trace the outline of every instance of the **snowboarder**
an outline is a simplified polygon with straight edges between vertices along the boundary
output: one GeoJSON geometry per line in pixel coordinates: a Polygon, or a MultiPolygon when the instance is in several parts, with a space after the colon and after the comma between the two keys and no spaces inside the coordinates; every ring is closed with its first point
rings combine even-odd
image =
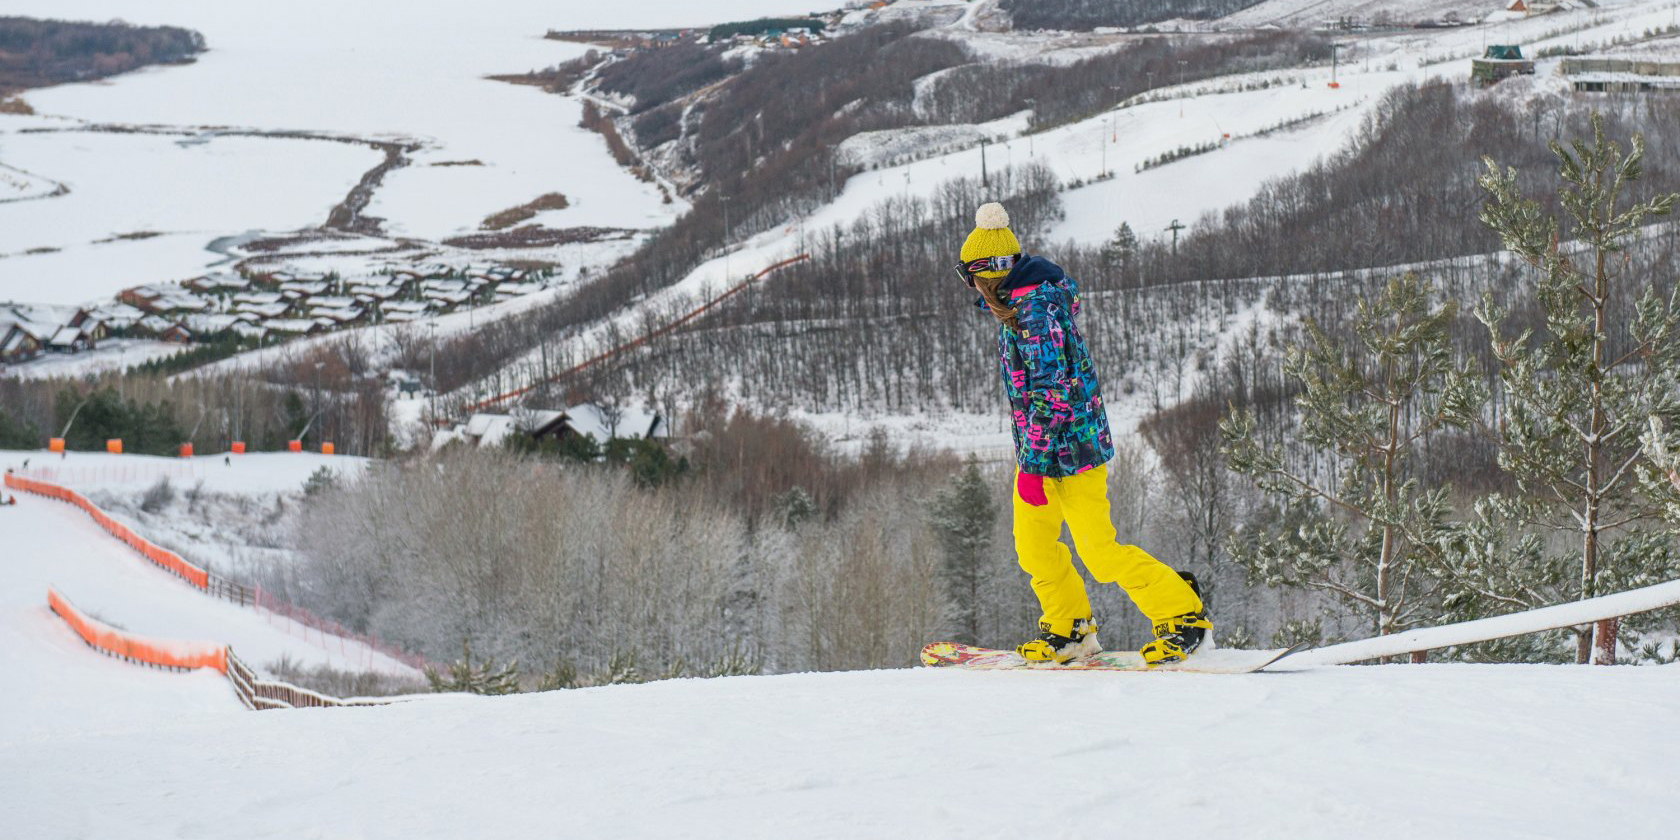
{"type": "Polygon", "coordinates": [[[999,348],[1005,393],[1013,411],[1013,435],[1017,466],[1013,504],[1013,530],[1018,559],[1041,605],[1040,636],[1019,646],[1017,652],[1027,660],[1065,662],[1101,651],[1087,593],[1068,548],[1059,539],[1064,521],[1086,568],[1098,582],[1117,583],[1151,623],[1156,638],[1140,650],[1147,664],[1180,661],[1197,649],[1212,631],[1192,576],[1175,571],[1136,546],[1117,543],[1106,494],[1108,462],[1115,453],[1093,361],[1073,320],[1080,308],[1076,283],[1048,259],[1023,253],[1002,205],[988,202],[976,212],[976,228],[963,243],[958,275],[981,296],[976,305],[988,310],[1000,323],[999,348]]]}

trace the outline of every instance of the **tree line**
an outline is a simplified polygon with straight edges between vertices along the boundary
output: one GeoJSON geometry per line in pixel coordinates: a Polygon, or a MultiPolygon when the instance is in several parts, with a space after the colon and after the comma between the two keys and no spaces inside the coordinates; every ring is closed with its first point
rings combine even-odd
{"type": "Polygon", "coordinates": [[[371,375],[365,356],[347,344],[321,346],[264,371],[201,372],[171,376],[134,369],[79,379],[0,379],[0,448],[39,449],[67,428],[66,447],[73,451],[103,451],[106,439],[122,438],[125,452],[174,456],[182,443],[193,443],[199,453],[224,452],[233,441],[245,442],[249,451],[285,451],[288,442],[302,436],[312,450],[322,441],[332,441],[340,454],[379,455],[390,449],[388,405],[383,379],[371,375]]]}
{"type": "Polygon", "coordinates": [[[120,22],[101,23],[42,20],[20,17],[0,17],[0,92],[102,78],[127,72],[147,65],[183,61],[206,49],[203,35],[184,28],[136,26],[120,22]]]}
{"type": "Polygon", "coordinates": [[[1135,0],[1123,4],[1102,0],[1002,0],[1000,7],[1008,13],[1015,29],[1089,30],[1099,27],[1136,27],[1174,19],[1217,19],[1258,4],[1261,0],[1135,0]]]}

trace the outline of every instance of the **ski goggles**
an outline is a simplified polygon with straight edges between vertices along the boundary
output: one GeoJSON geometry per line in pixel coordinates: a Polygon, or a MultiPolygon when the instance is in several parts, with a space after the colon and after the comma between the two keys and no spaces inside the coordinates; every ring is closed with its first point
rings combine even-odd
{"type": "Polygon", "coordinates": [[[1008,271],[1018,264],[1021,254],[998,256],[977,259],[956,265],[954,269],[968,287],[975,288],[975,275],[988,271],[1008,271]]]}

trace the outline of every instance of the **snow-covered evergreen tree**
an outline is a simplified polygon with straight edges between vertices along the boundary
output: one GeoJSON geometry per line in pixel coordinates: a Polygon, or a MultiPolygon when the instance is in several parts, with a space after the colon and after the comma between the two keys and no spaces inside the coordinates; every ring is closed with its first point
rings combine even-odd
{"type": "MultiPolygon", "coordinates": [[[[1640,437],[1650,418],[1680,419],[1680,396],[1672,387],[1680,367],[1680,310],[1673,286],[1627,274],[1621,261],[1650,217],[1668,215],[1680,194],[1629,201],[1630,185],[1641,177],[1645,142],[1636,134],[1627,153],[1605,135],[1601,117],[1593,116],[1591,142],[1575,140],[1569,150],[1553,142],[1561,180],[1557,196],[1561,219],[1519,193],[1517,173],[1487,160],[1481,183],[1490,196],[1481,216],[1511,251],[1536,270],[1536,296],[1544,316],[1544,329],[1506,334],[1507,312],[1487,299],[1477,312],[1491,333],[1503,388],[1504,412],[1497,429],[1500,466],[1516,480],[1521,495],[1490,498],[1449,570],[1457,591],[1450,602],[1463,616],[1593,596],[1604,591],[1605,575],[1640,576],[1673,555],[1649,529],[1659,512],[1635,491],[1635,469],[1642,461],[1640,437]],[[1568,576],[1552,566],[1569,561],[1546,553],[1539,542],[1518,540],[1516,552],[1498,550],[1499,519],[1526,528],[1573,534],[1579,539],[1577,573],[1568,576]]],[[[1584,628],[1577,636],[1577,662],[1589,661],[1595,632],[1584,628]]],[[[1596,628],[1601,647],[1613,654],[1614,622],[1604,621],[1596,628]]]]}
{"type": "Polygon", "coordinates": [[[424,673],[432,689],[437,692],[462,692],[484,695],[501,695],[519,692],[517,661],[498,667],[492,658],[474,662],[469,640],[462,639],[462,658],[447,667],[447,676],[439,674],[429,666],[424,673]]]}
{"type": "Polygon", "coordinates": [[[981,473],[977,460],[971,456],[965,468],[955,476],[950,484],[936,494],[929,507],[930,524],[937,536],[941,552],[940,576],[946,598],[946,616],[952,640],[972,644],[978,643],[980,634],[981,592],[986,576],[988,553],[991,549],[993,529],[997,514],[990,491],[981,473]]]}
{"type": "Polygon", "coordinates": [[[1458,311],[1452,301],[1435,308],[1426,282],[1411,274],[1391,280],[1375,298],[1358,303],[1350,342],[1333,338],[1311,320],[1305,322],[1305,342],[1289,347],[1284,369],[1303,389],[1295,401],[1301,413],[1300,441],[1331,456],[1337,469],[1334,476],[1289,463],[1283,450],[1260,443],[1251,411],[1232,414],[1222,424],[1223,449],[1234,472],[1250,477],[1289,512],[1269,533],[1237,533],[1231,541],[1231,555],[1267,584],[1315,588],[1333,594],[1370,619],[1377,634],[1391,634],[1433,617],[1430,584],[1421,562],[1449,528],[1448,487],[1420,488],[1414,469],[1419,444],[1443,428],[1467,426],[1482,398],[1470,371],[1454,362],[1448,330],[1458,311]]]}

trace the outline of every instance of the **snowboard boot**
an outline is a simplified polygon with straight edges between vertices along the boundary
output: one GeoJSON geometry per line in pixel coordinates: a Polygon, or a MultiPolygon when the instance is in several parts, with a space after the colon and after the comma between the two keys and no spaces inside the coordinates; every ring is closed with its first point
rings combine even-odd
{"type": "Polygon", "coordinates": [[[1039,624],[1042,633],[1038,638],[1020,645],[1016,653],[1029,662],[1046,662],[1065,663],[1101,652],[1102,648],[1095,634],[1097,627],[1091,618],[1054,621],[1041,620],[1039,624]]]}
{"type": "MultiPolygon", "coordinates": [[[[1140,652],[1146,664],[1151,666],[1184,660],[1198,649],[1211,636],[1212,628],[1204,610],[1176,616],[1155,624],[1152,629],[1157,638],[1143,647],[1140,652]]],[[[1201,592],[1195,577],[1190,572],[1179,572],[1200,600],[1201,592]]]]}

